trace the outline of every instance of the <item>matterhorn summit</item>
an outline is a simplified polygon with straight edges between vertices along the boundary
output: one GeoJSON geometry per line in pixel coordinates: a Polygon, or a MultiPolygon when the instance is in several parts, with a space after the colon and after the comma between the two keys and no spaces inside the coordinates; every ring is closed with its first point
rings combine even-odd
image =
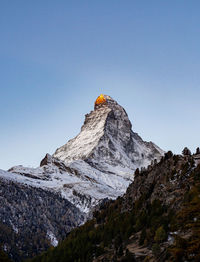
{"type": "MultiPolygon", "coordinates": [[[[86,166],[98,170],[104,174],[109,175],[113,174],[116,175],[116,180],[120,175],[122,179],[133,180],[133,174],[136,168],[145,167],[150,164],[152,160],[159,159],[163,152],[163,151],[151,142],[148,143],[143,141],[138,135],[131,130],[132,126],[127,114],[123,107],[122,107],[114,100],[109,96],[101,94],[95,101],[94,110],[87,114],[80,133],[73,139],[63,146],[56,150],[53,156],[71,166],[77,166],[84,161],[86,166]]],[[[116,186],[115,190],[120,191],[126,190],[122,184],[121,187],[116,186]]],[[[109,184],[112,188],[116,185],[109,184]]]]}
{"type": "MultiPolygon", "coordinates": [[[[132,125],[124,108],[108,95],[100,95],[96,100],[94,104],[94,110],[86,114],[84,123],[79,134],[64,145],[57,149],[53,155],[47,154],[41,162],[39,167],[35,168],[29,168],[21,166],[16,166],[11,168],[7,171],[0,170],[0,182],[3,189],[2,199],[0,209],[0,224],[2,220],[10,229],[19,244],[18,251],[20,253],[24,246],[22,239],[30,238],[34,239],[34,234],[35,230],[40,230],[44,240],[41,244],[41,250],[46,247],[45,241],[50,241],[52,246],[57,244],[63,237],[68,232],[74,227],[78,226],[86,220],[95,206],[105,199],[114,199],[124,194],[128,186],[134,179],[134,171],[138,168],[146,167],[155,159],[159,160],[164,153],[158,146],[151,142],[146,142],[136,133],[132,131],[132,125]],[[23,221],[26,221],[27,228],[24,230],[23,221]]],[[[9,248],[15,248],[10,244],[9,248]]]]}
{"type": "Polygon", "coordinates": [[[109,198],[113,199],[125,193],[127,187],[134,178],[134,171],[138,168],[146,167],[155,159],[160,159],[164,152],[152,142],[145,142],[138,134],[133,132],[131,123],[125,110],[113,99],[110,96],[101,94],[96,100],[94,104],[94,110],[85,116],[85,120],[80,132],[76,137],[70,140],[64,145],[57,149],[52,156],[48,154],[41,162],[40,167],[36,168],[28,168],[21,166],[12,167],[8,172],[1,172],[0,176],[25,185],[42,188],[59,194],[80,209],[81,211],[86,213],[90,211],[92,207],[99,203],[102,199],[109,198]]]}

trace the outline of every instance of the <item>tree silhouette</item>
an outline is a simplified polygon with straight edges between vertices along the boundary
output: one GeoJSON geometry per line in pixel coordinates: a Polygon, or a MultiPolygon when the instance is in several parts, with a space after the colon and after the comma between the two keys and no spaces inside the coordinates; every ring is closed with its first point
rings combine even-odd
{"type": "Polygon", "coordinates": [[[188,156],[186,155],[191,155],[191,151],[186,147],[185,147],[182,152],[183,155],[188,156]]]}

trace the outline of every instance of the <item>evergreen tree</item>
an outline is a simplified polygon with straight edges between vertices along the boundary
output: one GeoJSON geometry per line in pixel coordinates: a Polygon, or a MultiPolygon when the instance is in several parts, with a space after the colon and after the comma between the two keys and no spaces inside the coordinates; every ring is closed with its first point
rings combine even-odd
{"type": "Polygon", "coordinates": [[[166,233],[163,227],[161,225],[156,231],[155,235],[154,240],[159,243],[160,242],[164,241],[166,238],[166,233]]]}
{"type": "Polygon", "coordinates": [[[200,154],[200,148],[198,147],[197,146],[196,153],[196,154],[200,154]]]}
{"type": "Polygon", "coordinates": [[[185,147],[182,152],[183,155],[186,156],[191,155],[191,151],[186,147],[185,147]]]}
{"type": "Polygon", "coordinates": [[[135,176],[139,175],[140,173],[139,169],[138,167],[135,171],[135,176]]]}

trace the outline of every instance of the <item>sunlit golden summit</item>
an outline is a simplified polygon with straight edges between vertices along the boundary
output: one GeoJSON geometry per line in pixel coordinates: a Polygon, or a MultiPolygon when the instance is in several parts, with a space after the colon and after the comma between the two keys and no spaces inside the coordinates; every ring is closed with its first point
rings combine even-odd
{"type": "Polygon", "coordinates": [[[95,102],[95,106],[96,105],[104,104],[106,101],[106,100],[103,94],[99,95],[101,96],[98,96],[95,102]]]}

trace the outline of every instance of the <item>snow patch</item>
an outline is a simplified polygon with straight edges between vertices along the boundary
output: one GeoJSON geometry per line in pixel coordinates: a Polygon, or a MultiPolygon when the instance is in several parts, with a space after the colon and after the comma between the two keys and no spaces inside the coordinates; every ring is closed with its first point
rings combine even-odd
{"type": "Polygon", "coordinates": [[[11,225],[14,232],[18,234],[18,228],[14,225],[10,219],[9,218],[10,225],[11,225]]]}
{"type": "Polygon", "coordinates": [[[47,237],[50,241],[52,246],[56,247],[58,245],[58,241],[55,236],[51,231],[47,231],[47,237]]]}

